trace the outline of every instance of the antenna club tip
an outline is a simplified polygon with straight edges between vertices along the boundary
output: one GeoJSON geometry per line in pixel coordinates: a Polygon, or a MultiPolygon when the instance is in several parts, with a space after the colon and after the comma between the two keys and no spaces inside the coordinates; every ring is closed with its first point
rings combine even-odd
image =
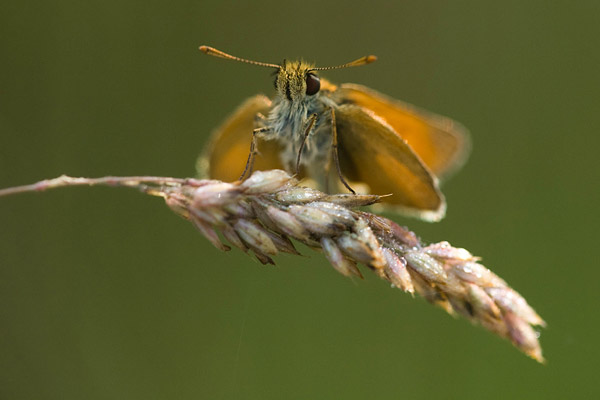
{"type": "Polygon", "coordinates": [[[375,62],[377,60],[377,56],[373,55],[368,55],[366,58],[366,62],[369,63],[375,62]]]}
{"type": "Polygon", "coordinates": [[[207,53],[211,50],[211,47],[205,45],[201,45],[199,48],[200,51],[206,54],[207,53]]]}

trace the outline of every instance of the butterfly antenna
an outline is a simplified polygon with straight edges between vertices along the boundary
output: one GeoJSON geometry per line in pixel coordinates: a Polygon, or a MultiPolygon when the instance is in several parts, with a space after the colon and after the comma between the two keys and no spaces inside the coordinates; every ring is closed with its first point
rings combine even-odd
{"type": "Polygon", "coordinates": [[[226,59],[242,62],[255,65],[273,68],[279,69],[281,67],[276,64],[267,63],[245,59],[231,55],[209,46],[203,45],[199,47],[199,50],[206,54],[226,59]]]}
{"type": "Polygon", "coordinates": [[[364,65],[369,64],[376,61],[377,59],[378,58],[374,55],[369,55],[360,58],[351,62],[336,66],[326,67],[320,67],[310,69],[318,71],[337,69],[343,68],[361,66],[364,65]]]}

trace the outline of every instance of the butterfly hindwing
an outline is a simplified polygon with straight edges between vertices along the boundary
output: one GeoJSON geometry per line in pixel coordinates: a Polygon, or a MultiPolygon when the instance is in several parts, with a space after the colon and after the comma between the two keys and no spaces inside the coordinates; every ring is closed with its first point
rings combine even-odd
{"type": "Polygon", "coordinates": [[[400,212],[432,221],[441,219],[445,212],[445,200],[438,187],[438,180],[423,163],[406,142],[384,121],[372,112],[356,105],[346,104],[336,108],[336,125],[338,133],[339,155],[342,173],[352,181],[359,181],[368,185],[371,193],[382,195],[391,194],[391,196],[383,198],[383,203],[400,212]]]}

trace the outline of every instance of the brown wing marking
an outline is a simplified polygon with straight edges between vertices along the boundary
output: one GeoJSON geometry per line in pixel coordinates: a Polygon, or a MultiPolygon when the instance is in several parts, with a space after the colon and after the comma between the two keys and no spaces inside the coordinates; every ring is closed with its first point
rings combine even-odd
{"type": "MultiPolygon", "coordinates": [[[[209,141],[198,160],[197,169],[200,177],[204,178],[217,179],[229,182],[238,180],[244,169],[248,158],[252,136],[252,132],[255,127],[255,117],[257,113],[267,114],[271,106],[271,101],[265,95],[258,95],[248,99],[237,108],[225,121],[221,126],[214,130],[209,141]]],[[[259,152],[255,158],[254,170],[284,169],[279,158],[281,150],[278,143],[274,141],[266,141],[259,139],[257,144],[259,152]]]]}
{"type": "Polygon", "coordinates": [[[339,141],[340,161],[343,174],[353,181],[359,181],[368,185],[372,194],[393,194],[383,199],[383,204],[391,207],[394,211],[432,221],[440,220],[445,215],[445,199],[439,190],[437,180],[405,141],[401,139],[387,123],[368,111],[357,105],[342,105],[336,109],[337,128],[339,141]]]}
{"type": "Polygon", "coordinates": [[[446,177],[461,167],[467,157],[470,150],[470,143],[468,131],[463,125],[449,118],[434,114],[404,102],[390,98],[376,91],[358,84],[343,84],[336,90],[335,95],[338,102],[355,104],[369,110],[385,120],[411,147],[414,151],[437,177],[446,177]]]}

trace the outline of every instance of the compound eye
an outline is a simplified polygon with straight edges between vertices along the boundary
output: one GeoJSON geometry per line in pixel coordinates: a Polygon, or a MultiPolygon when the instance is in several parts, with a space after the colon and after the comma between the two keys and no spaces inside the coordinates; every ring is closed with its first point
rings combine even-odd
{"type": "Polygon", "coordinates": [[[308,73],[306,76],[306,94],[309,95],[313,95],[317,93],[320,89],[320,82],[319,77],[312,73],[308,73]]]}

